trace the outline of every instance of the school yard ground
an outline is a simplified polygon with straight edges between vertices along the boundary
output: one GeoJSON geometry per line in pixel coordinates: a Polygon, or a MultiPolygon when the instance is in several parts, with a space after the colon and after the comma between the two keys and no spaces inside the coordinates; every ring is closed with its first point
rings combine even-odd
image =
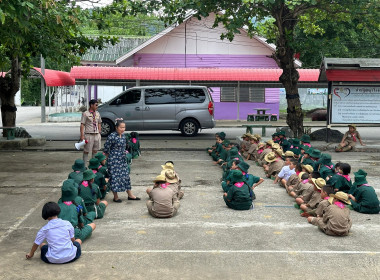
{"type": "MultiPolygon", "coordinates": [[[[48,265],[39,260],[39,253],[31,260],[25,260],[25,254],[29,251],[37,232],[45,223],[41,216],[42,205],[48,201],[57,201],[60,196],[60,184],[67,176],[75,159],[81,157],[82,153],[67,149],[58,149],[63,146],[72,147],[72,142],[48,142],[46,151],[0,151],[0,279],[246,279],[346,279],[351,278],[380,279],[380,215],[366,215],[351,211],[353,226],[349,236],[341,238],[327,236],[305,220],[293,206],[294,202],[280,187],[268,179],[255,190],[257,198],[254,202],[254,209],[247,211],[234,211],[225,206],[220,185],[221,169],[212,163],[204,148],[213,144],[211,139],[186,139],[169,136],[157,144],[158,137],[141,139],[143,155],[132,163],[131,177],[134,194],[141,197],[142,201],[126,201],[126,193],[120,196],[124,201],[120,204],[112,203],[111,195],[106,196],[109,203],[104,219],[96,220],[97,227],[91,238],[82,244],[83,255],[77,262],[64,265],[48,265]],[[170,219],[155,219],[149,216],[145,204],[147,197],[144,190],[152,184],[152,179],[161,171],[161,165],[167,160],[174,160],[176,172],[181,176],[185,193],[177,216],[170,219]]],[[[350,163],[354,172],[361,167],[368,172],[367,179],[380,196],[379,175],[380,156],[378,152],[332,154],[334,163],[339,160],[350,163]]],[[[265,176],[260,168],[251,164],[250,173],[260,176],[265,176]]]]}

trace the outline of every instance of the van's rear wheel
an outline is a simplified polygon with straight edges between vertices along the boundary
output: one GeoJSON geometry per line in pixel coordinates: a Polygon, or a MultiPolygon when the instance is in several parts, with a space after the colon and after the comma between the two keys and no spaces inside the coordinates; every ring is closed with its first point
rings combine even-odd
{"type": "Polygon", "coordinates": [[[115,126],[114,126],[113,122],[107,119],[102,119],[101,128],[101,136],[106,137],[115,130],[115,126]]]}
{"type": "Polygon", "coordinates": [[[182,121],[180,128],[183,136],[192,137],[198,135],[199,125],[194,119],[184,119],[186,120],[182,121]]]}

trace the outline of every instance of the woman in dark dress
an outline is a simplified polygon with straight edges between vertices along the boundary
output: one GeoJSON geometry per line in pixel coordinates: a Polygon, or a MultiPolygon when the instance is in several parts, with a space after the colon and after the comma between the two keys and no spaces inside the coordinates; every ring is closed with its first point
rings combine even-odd
{"type": "Polygon", "coordinates": [[[128,200],[141,200],[132,194],[129,173],[127,166],[126,157],[126,139],[123,135],[125,131],[125,123],[119,119],[116,123],[116,131],[109,135],[104,146],[104,152],[107,157],[107,164],[108,170],[110,177],[110,187],[112,191],[114,196],[113,201],[119,203],[123,201],[118,197],[118,192],[122,192],[127,191],[128,195],[128,200]]]}

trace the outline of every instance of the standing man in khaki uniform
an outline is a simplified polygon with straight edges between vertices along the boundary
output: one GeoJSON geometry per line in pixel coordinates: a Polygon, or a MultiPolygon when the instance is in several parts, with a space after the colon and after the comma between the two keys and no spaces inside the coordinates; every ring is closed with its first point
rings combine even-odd
{"type": "Polygon", "coordinates": [[[89,107],[90,107],[88,111],[83,112],[81,120],[80,131],[80,141],[86,140],[87,142],[84,147],[83,160],[87,166],[88,156],[89,153],[92,149],[92,156],[93,158],[100,148],[101,143],[101,123],[102,121],[99,112],[97,111],[98,105],[98,100],[92,99],[89,103],[89,107]]]}

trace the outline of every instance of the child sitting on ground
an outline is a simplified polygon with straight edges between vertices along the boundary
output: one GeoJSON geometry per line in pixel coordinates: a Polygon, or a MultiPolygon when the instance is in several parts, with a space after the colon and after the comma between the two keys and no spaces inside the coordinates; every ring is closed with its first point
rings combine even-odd
{"type": "Polygon", "coordinates": [[[153,217],[160,218],[169,218],[174,216],[177,212],[179,208],[180,204],[177,195],[172,189],[168,187],[170,183],[167,183],[164,175],[158,175],[154,180],[154,188],[148,188],[146,191],[150,198],[146,203],[148,211],[153,217]]]}
{"type": "Polygon", "coordinates": [[[354,194],[349,194],[349,197],[352,204],[352,208],[356,211],[361,213],[372,214],[378,214],[380,210],[379,200],[375,191],[374,188],[369,185],[364,175],[359,175],[355,175],[355,182],[354,184],[356,187],[354,194]]]}
{"type": "Polygon", "coordinates": [[[280,186],[285,187],[287,182],[291,175],[296,174],[296,170],[295,169],[297,164],[297,160],[292,157],[286,157],[285,160],[285,165],[281,170],[276,177],[276,178],[274,181],[275,184],[279,182],[280,184],[280,186]]]}
{"type": "Polygon", "coordinates": [[[230,176],[232,184],[227,193],[225,192],[223,197],[226,204],[230,208],[237,210],[249,210],[252,204],[251,191],[249,187],[244,180],[243,173],[239,170],[233,170],[230,176]]]}
{"type": "Polygon", "coordinates": [[[307,184],[309,180],[309,173],[305,172],[300,172],[300,173],[298,176],[299,180],[295,180],[295,183],[287,186],[287,191],[289,195],[295,198],[296,198],[303,188],[305,188],[305,184],[307,184]]]}
{"type": "Polygon", "coordinates": [[[338,166],[335,174],[328,180],[330,184],[334,186],[335,192],[340,191],[342,191],[348,193],[352,187],[352,183],[351,179],[349,175],[351,171],[351,166],[347,163],[337,163],[336,165],[338,166]]]}
{"type": "Polygon", "coordinates": [[[75,159],[74,165],[72,165],[73,172],[72,172],[68,175],[68,179],[72,179],[78,184],[82,181],[83,177],[83,172],[87,169],[85,166],[85,162],[81,159],[77,159],[76,161],[75,159]]]}
{"type": "Polygon", "coordinates": [[[42,217],[44,220],[48,220],[48,223],[38,231],[36,238],[30,252],[26,256],[27,259],[31,259],[40,245],[41,253],[41,259],[47,263],[65,263],[72,262],[79,258],[81,254],[81,241],[74,238],[74,229],[70,222],[59,219],[58,216],[61,210],[57,203],[53,202],[48,202],[43,206],[42,213],[42,217]],[[46,239],[47,243],[41,243],[46,239]]]}
{"type": "Polygon", "coordinates": [[[334,194],[334,190],[332,186],[328,184],[326,184],[322,189],[320,194],[321,198],[321,200],[315,210],[308,211],[307,214],[309,215],[308,220],[309,223],[311,223],[311,220],[313,216],[316,217],[322,217],[326,209],[330,204],[331,203],[327,200],[330,198],[330,194],[334,194]]]}
{"type": "Polygon", "coordinates": [[[264,181],[264,179],[253,175],[252,174],[248,174],[248,170],[250,166],[245,162],[240,162],[237,166],[237,170],[239,170],[242,172],[243,176],[244,179],[248,186],[252,189],[251,194],[252,201],[253,200],[257,199],[256,198],[254,191],[254,189],[264,181]]]}
{"type": "Polygon", "coordinates": [[[325,180],[323,178],[319,178],[315,179],[313,177],[312,182],[314,186],[314,191],[308,201],[304,200],[304,203],[300,205],[300,209],[305,212],[301,213],[301,216],[306,217],[310,216],[307,212],[311,211],[317,208],[320,202],[322,201],[321,194],[322,189],[326,184],[325,180]]]}
{"type": "Polygon", "coordinates": [[[359,133],[356,129],[356,125],[352,124],[348,125],[349,129],[344,135],[340,143],[336,148],[336,152],[345,152],[351,150],[356,146],[356,143],[359,139],[359,141],[362,146],[366,146],[365,145],[362,141],[361,137],[359,133]]]}
{"type": "Polygon", "coordinates": [[[324,213],[322,217],[314,217],[309,220],[313,225],[317,225],[325,234],[335,236],[347,236],[352,225],[352,221],[350,217],[350,209],[346,206],[351,204],[347,194],[343,192],[338,192],[335,194],[330,194],[330,200],[329,198],[330,205],[326,208],[324,213]]]}

